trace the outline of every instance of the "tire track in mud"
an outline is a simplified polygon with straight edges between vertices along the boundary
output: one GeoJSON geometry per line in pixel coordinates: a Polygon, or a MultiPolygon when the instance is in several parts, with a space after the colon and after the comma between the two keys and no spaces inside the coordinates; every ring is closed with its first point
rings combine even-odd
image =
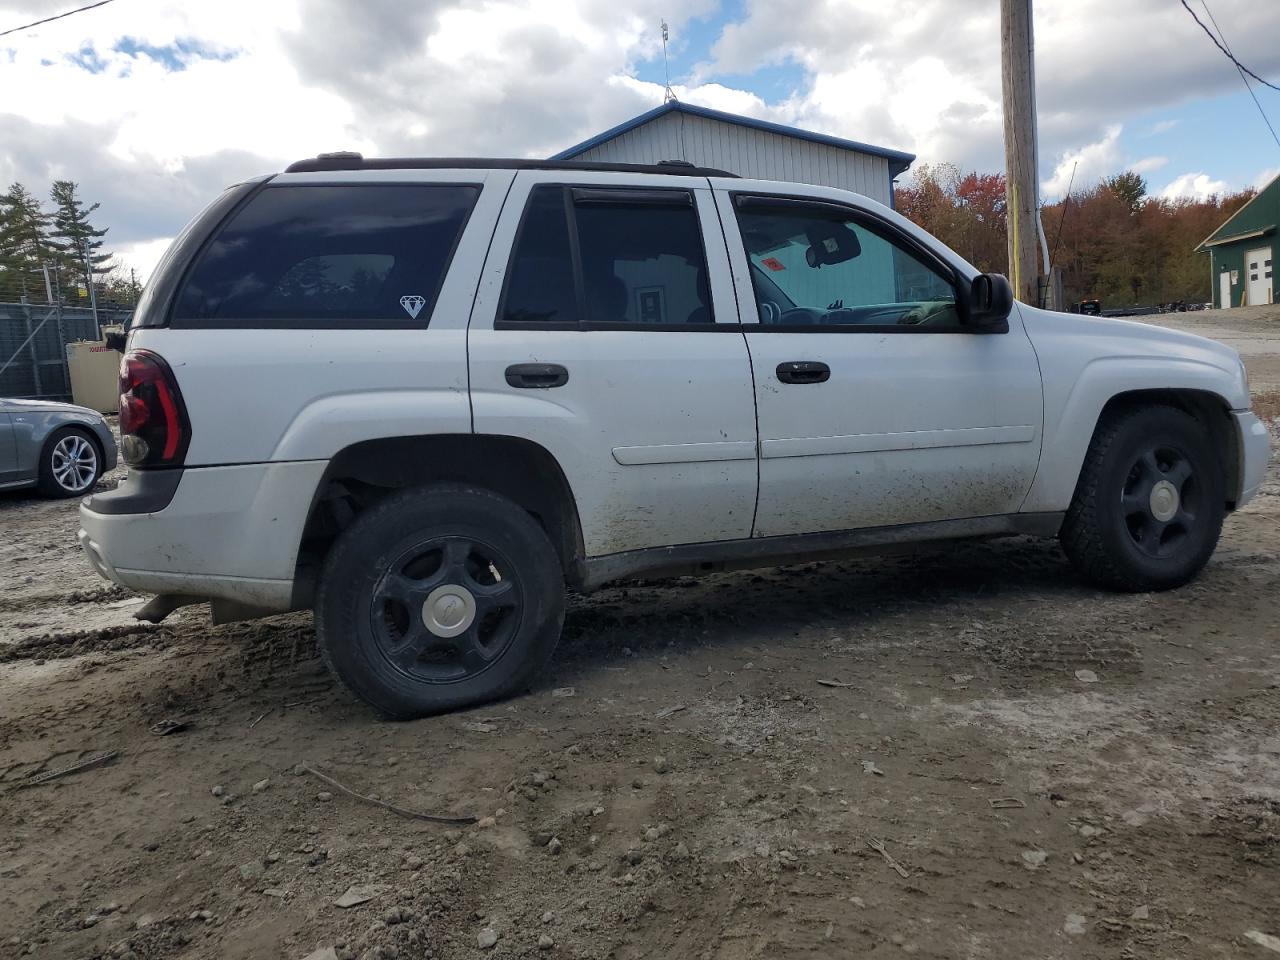
{"type": "Polygon", "coordinates": [[[172,646],[216,639],[217,645],[235,652],[242,673],[270,672],[271,666],[282,660],[292,663],[315,657],[314,635],[309,622],[295,615],[214,627],[203,617],[196,615],[159,624],[138,622],[81,630],[47,632],[0,647],[0,663],[39,659],[47,660],[75,658],[89,654],[119,652],[144,647],[160,650],[172,646]]]}
{"type": "Polygon", "coordinates": [[[0,663],[37,659],[46,660],[75,658],[89,653],[116,652],[146,646],[161,649],[177,638],[171,629],[149,624],[137,623],[86,630],[54,632],[24,639],[0,649],[0,663]]]}
{"type": "Polygon", "coordinates": [[[16,596],[0,597],[0,613],[11,613],[76,603],[105,603],[137,596],[134,592],[122,587],[113,584],[100,587],[66,592],[36,593],[16,596]]]}

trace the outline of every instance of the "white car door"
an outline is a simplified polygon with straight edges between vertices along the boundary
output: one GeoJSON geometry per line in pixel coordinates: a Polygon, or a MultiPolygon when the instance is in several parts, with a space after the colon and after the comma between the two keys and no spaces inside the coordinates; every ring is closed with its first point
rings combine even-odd
{"type": "Polygon", "coordinates": [[[981,334],[959,324],[957,284],[971,280],[927,246],[890,211],[849,195],[784,199],[769,195],[778,185],[715,180],[716,196],[725,230],[754,371],[760,442],[760,490],[754,534],[763,537],[1017,513],[1033,479],[1040,451],[1042,394],[1037,358],[1015,309],[1006,332],[981,334]]]}
{"type": "Polygon", "coordinates": [[[520,436],[544,447],[558,461],[575,496],[587,556],[595,557],[644,548],[750,537],[757,487],[755,418],[749,358],[739,322],[724,241],[705,177],[530,170],[518,172],[496,228],[471,317],[468,348],[474,427],[476,433],[520,436]]]}

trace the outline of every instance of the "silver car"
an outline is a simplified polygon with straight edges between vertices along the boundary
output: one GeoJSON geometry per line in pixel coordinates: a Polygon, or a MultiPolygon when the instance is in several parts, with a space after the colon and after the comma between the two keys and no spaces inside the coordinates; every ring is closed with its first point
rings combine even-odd
{"type": "Polygon", "coordinates": [[[71,497],[88,493],[103,473],[114,468],[117,462],[117,447],[111,430],[102,415],[88,408],[50,401],[0,399],[0,490],[37,486],[42,494],[52,497],[71,497]]]}

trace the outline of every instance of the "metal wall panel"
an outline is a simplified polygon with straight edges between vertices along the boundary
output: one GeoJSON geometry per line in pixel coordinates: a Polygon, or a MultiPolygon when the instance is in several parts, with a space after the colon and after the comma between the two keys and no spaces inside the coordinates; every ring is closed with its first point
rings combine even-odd
{"type": "MultiPolygon", "coordinates": [[[[72,392],[65,345],[76,341],[99,339],[98,327],[89,308],[65,307],[44,304],[0,303],[0,396],[17,399],[42,399],[70,401],[72,392]]],[[[124,323],[131,315],[131,311],[99,309],[99,323],[104,324],[124,323]]]]}
{"type": "Polygon", "coordinates": [[[588,150],[575,158],[588,161],[651,163],[680,158],[699,165],[722,169],[746,177],[799,182],[831,186],[856,192],[885,204],[890,203],[890,179],[888,161],[884,158],[673,111],[588,150]]]}

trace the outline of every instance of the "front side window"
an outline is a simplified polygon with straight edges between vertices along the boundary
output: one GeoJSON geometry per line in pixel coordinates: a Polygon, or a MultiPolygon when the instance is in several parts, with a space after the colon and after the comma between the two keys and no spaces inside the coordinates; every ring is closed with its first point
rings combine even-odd
{"type": "Polygon", "coordinates": [[[714,323],[705,255],[693,196],[688,190],[644,190],[579,188],[545,185],[532,190],[513,253],[500,318],[505,323],[531,324],[550,323],[684,327],[714,323]]]}
{"type": "Polygon", "coordinates": [[[833,207],[786,203],[772,206],[766,202],[739,204],[737,214],[762,324],[795,327],[919,326],[929,328],[960,329],[954,282],[911,250],[833,207]]]}
{"type": "Polygon", "coordinates": [[[258,193],[222,228],[197,261],[178,296],[173,321],[183,325],[211,326],[256,324],[298,326],[427,326],[453,252],[480,188],[465,185],[417,184],[364,186],[268,186],[258,193]]]}

